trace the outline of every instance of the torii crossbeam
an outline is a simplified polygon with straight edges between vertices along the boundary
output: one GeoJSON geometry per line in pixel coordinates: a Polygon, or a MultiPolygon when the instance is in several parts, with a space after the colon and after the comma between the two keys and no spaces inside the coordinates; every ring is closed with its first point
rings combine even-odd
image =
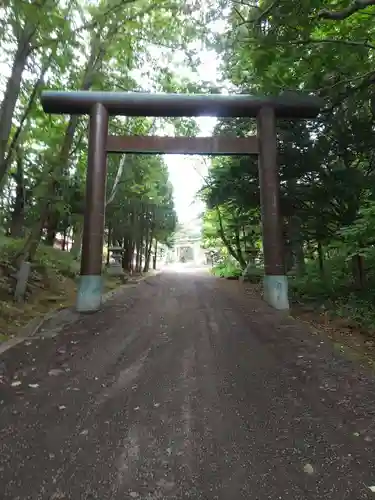
{"type": "Polygon", "coordinates": [[[274,97],[256,97],[249,95],[233,95],[159,94],[155,93],[76,91],[69,92],[45,91],[40,95],[44,111],[48,113],[77,115],[86,114],[90,115],[90,123],[86,199],[81,264],[81,277],[77,297],[76,307],[79,312],[92,312],[100,309],[102,297],[102,261],[104,226],[106,182],[106,155],[111,152],[191,154],[232,155],[246,155],[257,154],[259,158],[259,177],[261,198],[262,230],[265,274],[264,279],[264,297],[269,304],[278,309],[286,311],[289,307],[287,278],[285,274],[279,202],[279,186],[277,162],[276,118],[301,119],[315,118],[323,106],[323,101],[319,98],[300,93],[288,93],[274,97]],[[113,115],[130,116],[175,117],[209,116],[224,117],[253,117],[257,119],[257,136],[244,138],[228,137],[195,138],[169,137],[146,137],[134,136],[124,137],[108,136],[108,118],[113,115]]]}

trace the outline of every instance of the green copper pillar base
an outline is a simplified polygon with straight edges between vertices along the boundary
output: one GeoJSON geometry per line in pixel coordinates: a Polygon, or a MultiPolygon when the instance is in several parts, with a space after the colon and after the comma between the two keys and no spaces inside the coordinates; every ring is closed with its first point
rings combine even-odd
{"type": "Polygon", "coordinates": [[[101,306],[102,302],[102,295],[103,281],[102,276],[94,275],[84,275],[80,276],[80,280],[77,295],[76,304],[76,308],[77,312],[84,313],[94,312],[99,310],[101,306]]]}
{"type": "Polygon", "coordinates": [[[288,281],[287,276],[283,275],[277,276],[265,275],[263,283],[264,287],[264,300],[271,306],[278,310],[289,310],[288,289],[288,281]]]}

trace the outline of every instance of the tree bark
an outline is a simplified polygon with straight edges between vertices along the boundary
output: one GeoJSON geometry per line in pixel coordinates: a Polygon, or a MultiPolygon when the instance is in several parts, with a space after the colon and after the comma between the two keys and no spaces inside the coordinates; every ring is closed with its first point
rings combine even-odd
{"type": "Polygon", "coordinates": [[[82,242],[83,230],[83,217],[81,216],[82,217],[78,218],[74,224],[73,229],[73,235],[72,240],[73,238],[72,248],[71,246],[70,252],[75,259],[78,259],[79,255],[80,255],[82,242]]]}
{"type": "Polygon", "coordinates": [[[320,242],[318,242],[317,247],[318,256],[319,266],[320,273],[323,278],[324,275],[324,261],[323,250],[322,246],[320,242]]]}
{"type": "Polygon", "coordinates": [[[359,290],[363,289],[365,285],[365,274],[364,257],[361,255],[354,255],[352,258],[352,269],[354,284],[355,288],[359,290]]]}
{"type": "MultiPolygon", "coordinates": [[[[66,130],[63,142],[58,159],[49,174],[50,181],[47,186],[45,196],[40,205],[40,210],[41,218],[36,225],[35,231],[32,231],[33,235],[33,242],[32,247],[36,250],[41,240],[43,229],[46,223],[48,217],[54,205],[54,200],[61,183],[61,178],[66,174],[69,159],[69,155],[72,148],[75,133],[79,120],[77,116],[71,116],[66,130]],[[41,225],[41,230],[38,229],[41,225]]],[[[91,44],[91,53],[84,72],[80,90],[89,90],[92,85],[94,76],[96,69],[100,64],[105,52],[100,44],[100,36],[96,33],[93,37],[91,44]]],[[[29,241],[28,239],[21,253],[26,254],[29,250],[29,241]]],[[[0,164],[0,177],[1,175],[1,162],[0,164]]]]}
{"type": "Polygon", "coordinates": [[[111,246],[112,232],[112,228],[110,224],[108,224],[108,229],[107,246],[107,252],[106,265],[109,266],[110,260],[110,250],[109,250],[111,246]]]}
{"type": "Polygon", "coordinates": [[[44,221],[46,217],[46,214],[41,214],[41,217],[32,229],[21,251],[16,254],[15,259],[20,265],[22,261],[27,260],[31,262],[34,258],[40,242],[43,232],[44,225],[44,221]]]}
{"type": "Polygon", "coordinates": [[[47,232],[45,240],[45,244],[49,246],[53,246],[55,242],[58,227],[59,221],[59,213],[54,212],[48,214],[47,223],[47,232]]]}
{"type": "Polygon", "coordinates": [[[146,252],[145,258],[145,262],[143,270],[143,272],[147,273],[149,271],[151,259],[151,254],[153,238],[153,232],[150,233],[149,239],[145,247],[145,254],[146,252]]]}
{"type": "Polygon", "coordinates": [[[62,249],[64,252],[67,244],[67,229],[65,228],[63,232],[63,237],[61,249],[62,249]]]}
{"type": "Polygon", "coordinates": [[[240,234],[238,225],[235,229],[235,235],[236,249],[236,253],[238,257],[238,259],[237,259],[243,269],[246,268],[247,262],[246,264],[246,260],[244,257],[242,252],[240,240],[240,234]]]}
{"type": "Polygon", "coordinates": [[[227,238],[226,238],[223,226],[221,213],[219,207],[216,207],[216,211],[218,216],[219,226],[220,237],[223,243],[226,247],[230,255],[244,268],[246,268],[246,263],[242,264],[241,264],[239,255],[236,252],[227,238]]]}
{"type": "MultiPolygon", "coordinates": [[[[35,83],[31,93],[27,104],[24,110],[21,118],[14,134],[7,150],[4,160],[3,169],[6,174],[10,166],[13,159],[13,155],[17,148],[22,131],[24,130],[25,124],[29,116],[31,111],[37,95],[40,89],[44,82],[44,77],[47,71],[50,67],[55,51],[51,51],[51,53],[47,60],[44,64],[38,79],[35,83]]],[[[2,182],[0,178],[0,184],[2,182]]]]}
{"type": "Polygon", "coordinates": [[[304,275],[305,271],[305,262],[303,245],[304,243],[302,236],[301,219],[297,216],[291,216],[288,222],[288,231],[293,257],[293,266],[295,266],[298,275],[300,276],[304,275]]]}
{"type": "Polygon", "coordinates": [[[136,247],[135,240],[132,240],[131,243],[130,261],[129,269],[131,273],[135,270],[135,266],[134,264],[136,247]]]}
{"type": "Polygon", "coordinates": [[[24,183],[23,166],[23,159],[18,150],[16,166],[16,171],[13,177],[16,183],[16,194],[11,218],[10,227],[10,236],[14,238],[19,238],[23,237],[24,233],[25,219],[25,200],[26,196],[24,183]]]}
{"type": "Polygon", "coordinates": [[[11,133],[13,117],[16,105],[20,92],[22,77],[29,56],[32,50],[31,41],[35,28],[30,25],[26,25],[21,37],[18,42],[17,48],[10,76],[7,82],[2,102],[0,108],[0,121],[1,125],[0,138],[0,185],[2,185],[6,174],[8,165],[6,160],[8,144],[11,133]]]}
{"type": "Polygon", "coordinates": [[[156,270],[157,262],[157,256],[158,246],[158,242],[155,238],[154,252],[153,259],[153,270],[156,270]]]}

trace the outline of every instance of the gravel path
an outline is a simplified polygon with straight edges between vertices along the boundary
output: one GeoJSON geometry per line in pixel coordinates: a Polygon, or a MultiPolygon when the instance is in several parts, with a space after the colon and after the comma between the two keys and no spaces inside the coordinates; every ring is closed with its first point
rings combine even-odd
{"type": "Polygon", "coordinates": [[[3,382],[0,386],[0,498],[6,500],[108,500],[133,499],[306,500],[313,499],[346,500],[375,499],[375,381],[371,375],[333,352],[332,344],[308,331],[305,326],[272,310],[258,299],[245,294],[240,283],[215,279],[203,273],[163,273],[119,294],[105,305],[104,309],[69,326],[56,338],[36,339],[7,351],[0,358],[3,382]]]}

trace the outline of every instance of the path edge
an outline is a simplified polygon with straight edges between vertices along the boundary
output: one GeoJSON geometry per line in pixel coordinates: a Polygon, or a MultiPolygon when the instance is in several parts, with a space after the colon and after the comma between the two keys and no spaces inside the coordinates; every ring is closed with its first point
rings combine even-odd
{"type": "MultiPolygon", "coordinates": [[[[61,322],[56,329],[57,330],[55,335],[49,335],[49,337],[56,337],[64,327],[68,325],[73,324],[87,315],[83,313],[78,313],[73,306],[54,310],[49,312],[48,312],[42,316],[32,319],[23,327],[17,335],[0,344],[0,355],[12,348],[22,343],[31,338],[38,338],[38,333],[43,325],[49,320],[61,318],[61,322]]],[[[136,287],[142,282],[156,276],[162,272],[160,271],[155,271],[155,272],[142,276],[134,283],[126,283],[113,290],[111,290],[104,294],[102,298],[102,305],[107,302],[129,286],[136,287]]]]}

